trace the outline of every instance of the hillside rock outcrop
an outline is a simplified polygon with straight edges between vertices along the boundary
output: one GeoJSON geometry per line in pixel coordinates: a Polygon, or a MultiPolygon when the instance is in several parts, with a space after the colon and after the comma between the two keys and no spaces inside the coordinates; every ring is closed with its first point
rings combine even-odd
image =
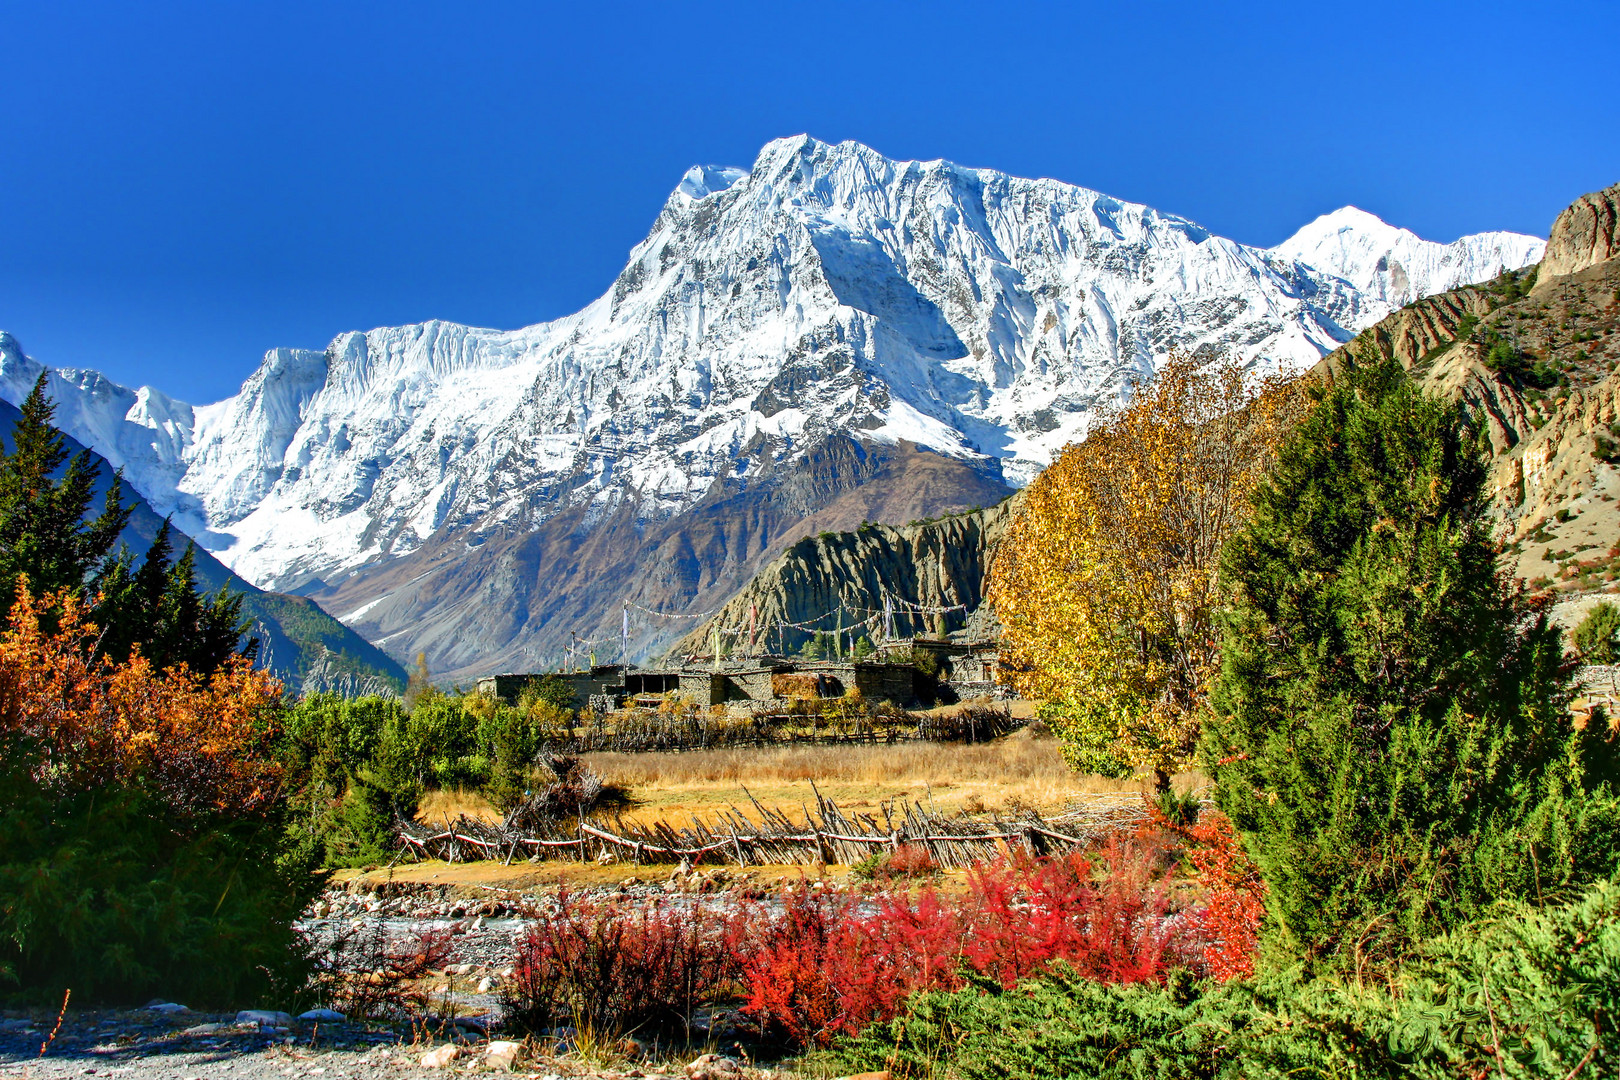
{"type": "Polygon", "coordinates": [[[672,647],[670,656],[710,654],[716,628],[722,632],[727,651],[793,653],[816,633],[858,627],[873,642],[889,631],[895,637],[936,636],[967,629],[980,636],[993,634],[996,626],[983,597],[996,549],[1023,500],[1021,492],[993,507],[898,527],[867,523],[855,530],[804,537],[769,563],[711,618],[672,647]]]}
{"type": "Polygon", "coordinates": [[[1585,195],[1560,214],[1552,226],[1541,266],[1542,282],[1575,273],[1588,267],[1620,256],[1620,183],[1596,192],[1585,195]]]}
{"type": "Polygon", "coordinates": [[[1484,426],[1491,441],[1493,508],[1520,577],[1566,589],[1593,588],[1620,579],[1620,353],[1620,262],[1615,233],[1620,184],[1578,199],[1554,223],[1545,260],[1533,270],[1427,298],[1389,316],[1325,358],[1313,371],[1329,380],[1357,357],[1393,356],[1426,388],[1461,401],[1484,426]]]}

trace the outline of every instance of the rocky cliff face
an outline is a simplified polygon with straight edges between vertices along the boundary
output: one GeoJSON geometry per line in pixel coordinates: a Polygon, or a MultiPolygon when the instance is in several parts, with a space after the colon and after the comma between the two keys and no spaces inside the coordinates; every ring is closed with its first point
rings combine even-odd
{"type": "Polygon", "coordinates": [[[1549,279],[1566,276],[1620,255],[1620,183],[1600,191],[1584,196],[1564,211],[1552,225],[1541,272],[1549,279]]]}
{"type": "Polygon", "coordinates": [[[1521,577],[1565,590],[1600,588],[1620,576],[1620,370],[1620,235],[1616,234],[1618,185],[1579,199],[1554,222],[1545,260],[1535,270],[1427,299],[1393,314],[1323,360],[1316,370],[1329,378],[1355,353],[1373,352],[1397,358],[1426,387],[1462,399],[1487,428],[1493,452],[1494,507],[1521,577]]]}
{"type": "Polygon", "coordinates": [[[855,530],[804,537],[770,562],[721,609],[671,648],[670,656],[711,655],[717,630],[726,653],[794,653],[817,633],[855,630],[872,642],[885,637],[942,636],[967,628],[989,637],[996,628],[983,595],[997,546],[1023,499],[1016,495],[995,506],[931,521],[895,526],[866,523],[855,530]]]}
{"type": "MultiPolygon", "coordinates": [[[[432,668],[452,678],[555,660],[572,636],[617,635],[626,600],[654,610],[700,610],[734,592],[769,555],[804,533],[989,505],[1023,483],[1174,350],[1225,349],[1264,369],[1303,369],[1383,313],[1397,294],[1446,288],[1538,257],[1540,240],[1492,234],[1432,245],[1356,212],[1270,252],[1227,241],[1185,219],[1082,188],[941,162],[895,162],[864,146],[796,137],[767,144],[750,169],[695,168],[678,185],[608,292],[580,313],[510,332],[433,322],[338,335],[324,351],[273,349],[233,399],[199,408],[66,369],[52,379],[65,427],[126,470],[132,485],[237,573],[264,587],[304,592],[401,659],[426,650],[432,668]]],[[[0,350],[0,395],[19,401],[38,368],[16,351],[0,350]]],[[[670,640],[672,627],[648,617],[631,627],[636,653],[670,640]]]]}

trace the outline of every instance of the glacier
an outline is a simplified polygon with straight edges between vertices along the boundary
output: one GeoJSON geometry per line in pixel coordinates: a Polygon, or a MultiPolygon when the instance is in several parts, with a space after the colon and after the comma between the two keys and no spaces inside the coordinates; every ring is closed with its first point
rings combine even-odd
{"type": "MultiPolygon", "coordinates": [[[[627,529],[610,558],[652,559],[638,544],[683,552],[679,526],[750,490],[780,503],[750,537],[722,544],[729,572],[675,573],[658,603],[679,608],[722,590],[835,493],[770,495],[819,448],[838,438],[896,453],[922,447],[1002,486],[1021,486],[1174,351],[1225,350],[1261,371],[1299,371],[1405,301],[1538,261],[1543,240],[1493,232],[1436,245],[1351,207],[1323,216],[1271,250],[1239,245],[1180,217],[1073,185],[932,161],[894,161],[859,143],[828,144],[803,135],[769,142],[748,169],[698,165],[682,178],[609,290],[577,314],[511,331],[433,322],[339,334],[324,351],[272,348],[232,399],[192,407],[151,388],[125,389],[88,370],[54,369],[49,378],[63,428],[117,464],[147,500],[237,573],[261,587],[304,591],[396,655],[412,654],[417,629],[454,607],[430,649],[439,669],[457,671],[553,652],[564,629],[540,593],[565,594],[581,572],[558,567],[596,531],[627,529]],[[513,554],[525,534],[552,529],[545,556],[513,554]],[[448,589],[444,581],[482,559],[478,588],[448,589]]],[[[609,585],[597,583],[571,599],[570,626],[594,632],[620,617],[609,585]]],[[[43,368],[0,334],[0,396],[18,402],[43,368]]]]}

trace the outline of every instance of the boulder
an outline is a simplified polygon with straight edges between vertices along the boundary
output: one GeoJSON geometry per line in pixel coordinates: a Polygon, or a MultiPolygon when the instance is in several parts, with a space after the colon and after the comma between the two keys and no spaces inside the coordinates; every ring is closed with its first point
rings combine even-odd
{"type": "Polygon", "coordinates": [[[696,1058],[686,1066],[685,1073],[688,1080],[728,1080],[741,1072],[741,1065],[733,1059],[718,1054],[708,1053],[696,1058]]]}
{"type": "Polygon", "coordinates": [[[291,1015],[285,1012],[266,1010],[245,1010],[238,1012],[235,1019],[237,1024],[257,1024],[260,1028],[275,1027],[287,1027],[291,1025],[293,1019],[291,1015]]]}
{"type": "Polygon", "coordinates": [[[298,1019],[302,1021],[328,1023],[346,1022],[346,1015],[335,1010],[324,1008],[317,1008],[305,1012],[299,1015],[298,1019]]]}
{"type": "Polygon", "coordinates": [[[498,1040],[488,1044],[484,1057],[484,1064],[489,1068],[504,1071],[510,1071],[515,1068],[522,1055],[523,1047],[518,1041],[498,1040]]]}
{"type": "Polygon", "coordinates": [[[438,1069],[447,1067],[459,1057],[461,1053],[460,1048],[454,1044],[446,1044],[424,1054],[420,1061],[423,1068],[438,1069]]]}

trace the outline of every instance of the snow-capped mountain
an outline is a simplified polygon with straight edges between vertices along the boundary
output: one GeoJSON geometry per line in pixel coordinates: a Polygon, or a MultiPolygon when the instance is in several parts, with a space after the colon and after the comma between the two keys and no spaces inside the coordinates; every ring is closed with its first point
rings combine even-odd
{"type": "Polygon", "coordinates": [[[1355,287],[1361,298],[1361,319],[1367,325],[1416,300],[1468,284],[1485,281],[1508,269],[1517,269],[1540,261],[1546,242],[1539,238],[1507,232],[1488,232],[1464,237],[1448,245],[1425,241],[1409,231],[1388,224],[1372,214],[1349,205],[1315,219],[1270,251],[1277,257],[1303,263],[1343,278],[1355,287]]]}
{"type": "MultiPolygon", "coordinates": [[[[262,586],[303,589],[399,657],[424,649],[437,669],[460,673],[554,656],[570,635],[617,630],[625,595],[663,609],[720,599],[807,522],[968,506],[1027,481],[1064,443],[1083,436],[1089,415],[1178,349],[1224,348],[1265,369],[1302,369],[1388,311],[1400,283],[1429,292],[1448,274],[1486,278],[1539,258],[1541,240],[1492,234],[1437,246],[1350,209],[1322,219],[1271,252],[1241,245],[1175,216],[1053,180],[1026,180],[943,162],[895,162],[858,143],[831,145],[803,136],[768,143],[749,170],[697,166],[681,180],[609,292],[576,315],[510,332],[435,322],[339,335],[324,352],[273,349],[233,399],[193,409],[151,390],[129,391],[88,372],[60,371],[52,382],[65,428],[123,466],[136,488],[237,572],[262,586]]],[[[0,395],[18,401],[39,369],[14,348],[0,349],[0,395]]],[[[680,630],[648,621],[635,635],[646,644],[680,630]]]]}

